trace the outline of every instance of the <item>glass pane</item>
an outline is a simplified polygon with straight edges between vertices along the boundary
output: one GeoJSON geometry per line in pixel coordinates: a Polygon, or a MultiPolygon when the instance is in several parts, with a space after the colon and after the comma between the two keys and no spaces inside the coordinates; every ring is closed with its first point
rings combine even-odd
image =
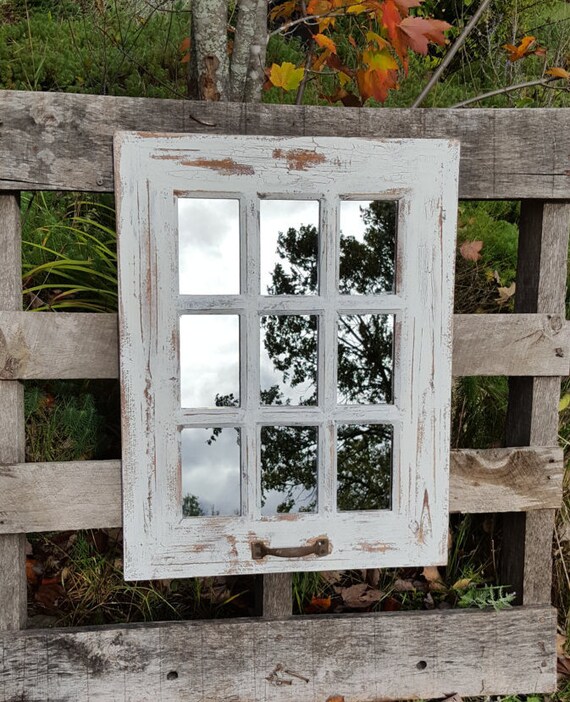
{"type": "Polygon", "coordinates": [[[394,291],[395,256],[397,223],[397,201],[348,201],[344,200],[340,206],[340,268],[339,289],[342,294],[376,294],[394,291]]]}
{"type": "Polygon", "coordinates": [[[338,344],[338,402],[342,404],[375,404],[392,402],[393,396],[393,337],[394,315],[366,314],[362,315],[339,315],[338,344]]]}
{"type": "Polygon", "coordinates": [[[201,407],[239,406],[239,315],[183,315],[180,319],[180,355],[181,407],[201,407]]]}
{"type": "Polygon", "coordinates": [[[262,497],[261,514],[267,516],[283,513],[315,512],[317,504],[317,445],[318,429],[314,427],[282,426],[263,426],[261,430],[261,493],[262,497]]]}
{"type": "Polygon", "coordinates": [[[391,425],[369,424],[367,425],[338,425],[337,430],[337,505],[338,511],[391,509],[393,427],[391,425]]]}
{"type": "Polygon", "coordinates": [[[179,198],[178,204],[179,250],[179,294],[239,294],[239,200],[179,198]]]}
{"type": "Polygon", "coordinates": [[[240,430],[236,428],[186,428],[181,431],[182,484],[183,503],[182,508],[184,517],[201,516],[224,516],[239,515],[241,510],[240,487],[240,430]]]}
{"type": "Polygon", "coordinates": [[[305,315],[270,315],[261,317],[261,363],[260,376],[262,405],[317,405],[317,316],[305,315]]]}
{"type": "Polygon", "coordinates": [[[261,294],[281,295],[286,294],[308,295],[318,293],[317,274],[318,260],[319,202],[299,200],[261,200],[260,208],[261,294]]]}

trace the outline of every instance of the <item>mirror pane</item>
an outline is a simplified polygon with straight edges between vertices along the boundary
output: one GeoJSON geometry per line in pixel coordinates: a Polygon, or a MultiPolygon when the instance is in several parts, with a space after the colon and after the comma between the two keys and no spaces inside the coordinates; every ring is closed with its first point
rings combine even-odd
{"type": "Polygon", "coordinates": [[[337,426],[337,511],[372,510],[391,509],[393,429],[391,425],[374,424],[337,426]]]}
{"type": "Polygon", "coordinates": [[[264,517],[282,513],[315,512],[317,507],[317,445],[318,429],[314,427],[284,426],[263,426],[261,430],[261,491],[262,499],[261,512],[264,517]]]}
{"type": "Polygon", "coordinates": [[[202,407],[239,406],[239,315],[182,315],[180,319],[180,358],[181,406],[185,408],[202,407]]]}
{"type": "Polygon", "coordinates": [[[240,430],[236,428],[184,428],[181,432],[182,494],[183,498],[182,511],[184,517],[207,516],[228,516],[239,515],[241,510],[240,485],[240,430]]]}
{"type": "Polygon", "coordinates": [[[369,404],[390,403],[393,399],[393,337],[394,315],[370,314],[361,315],[340,315],[338,319],[338,359],[337,392],[338,402],[342,404],[369,404]]]}
{"type": "Polygon", "coordinates": [[[396,238],[397,232],[397,201],[353,201],[343,200],[340,204],[340,242],[339,289],[342,294],[375,294],[394,291],[396,238]]]}
{"type": "Polygon", "coordinates": [[[260,291],[262,295],[306,295],[318,293],[318,257],[319,202],[302,200],[261,200],[260,205],[260,242],[261,270],[260,291]]]}
{"type": "Polygon", "coordinates": [[[261,369],[260,367],[261,405],[317,405],[317,337],[318,317],[314,315],[269,315],[261,317],[260,350],[261,369]]]}
{"type": "Polygon", "coordinates": [[[230,199],[178,198],[179,260],[179,294],[239,294],[239,200],[230,199]]]}

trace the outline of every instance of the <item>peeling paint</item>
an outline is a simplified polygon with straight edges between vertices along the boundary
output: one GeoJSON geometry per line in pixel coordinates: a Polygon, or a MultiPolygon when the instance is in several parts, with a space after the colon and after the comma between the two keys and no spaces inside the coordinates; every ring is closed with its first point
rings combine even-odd
{"type": "Polygon", "coordinates": [[[308,149],[284,149],[278,148],[273,150],[273,158],[286,160],[287,166],[289,170],[306,171],[310,168],[324,163],[328,159],[325,155],[316,151],[308,149]]]}

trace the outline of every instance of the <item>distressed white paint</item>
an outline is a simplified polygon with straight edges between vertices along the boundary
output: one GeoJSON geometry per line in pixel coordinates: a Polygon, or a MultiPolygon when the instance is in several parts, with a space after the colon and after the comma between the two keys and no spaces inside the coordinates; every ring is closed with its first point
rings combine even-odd
{"type": "Polygon", "coordinates": [[[120,133],[115,140],[116,187],[118,204],[121,368],[123,391],[123,497],[127,578],[176,577],[230,573],[258,573],[401,566],[445,562],[447,542],[452,303],[459,150],[457,142],[444,140],[388,140],[120,133]],[[177,196],[240,198],[243,228],[242,292],[238,297],[177,296],[177,196]],[[242,407],[202,411],[179,409],[178,316],[183,310],[238,311],[245,320],[242,407]],[[318,199],[321,204],[321,294],[303,298],[259,298],[259,197],[318,199]],[[258,407],[259,335],[258,315],[267,309],[318,314],[324,319],[320,360],[321,395],[319,408],[258,407]],[[338,295],[336,261],[339,197],[399,200],[396,293],[352,298],[338,295]],[[242,485],[244,516],[182,519],[178,429],[185,426],[241,426],[244,466],[242,485]],[[259,423],[285,419],[289,422],[320,425],[321,476],[319,513],[259,517],[259,423]],[[394,386],[394,405],[349,407],[335,405],[336,313],[344,308],[364,313],[389,311],[396,314],[394,386]],[[332,465],[335,422],[364,420],[394,424],[393,510],[340,513],[334,511],[336,488],[332,465]],[[251,542],[262,541],[272,548],[302,547],[325,535],[332,545],[329,556],[251,560],[251,542]]]}

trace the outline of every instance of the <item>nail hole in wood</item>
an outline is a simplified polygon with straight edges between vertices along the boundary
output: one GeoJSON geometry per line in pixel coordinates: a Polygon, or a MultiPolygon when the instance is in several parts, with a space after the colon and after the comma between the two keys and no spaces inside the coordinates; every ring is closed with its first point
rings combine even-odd
{"type": "Polygon", "coordinates": [[[169,680],[175,680],[178,678],[178,674],[177,671],[171,671],[169,672],[168,672],[166,677],[168,681],[169,680]]]}
{"type": "Polygon", "coordinates": [[[421,660],[417,663],[416,668],[419,670],[425,670],[427,667],[427,662],[423,660],[421,660]]]}

